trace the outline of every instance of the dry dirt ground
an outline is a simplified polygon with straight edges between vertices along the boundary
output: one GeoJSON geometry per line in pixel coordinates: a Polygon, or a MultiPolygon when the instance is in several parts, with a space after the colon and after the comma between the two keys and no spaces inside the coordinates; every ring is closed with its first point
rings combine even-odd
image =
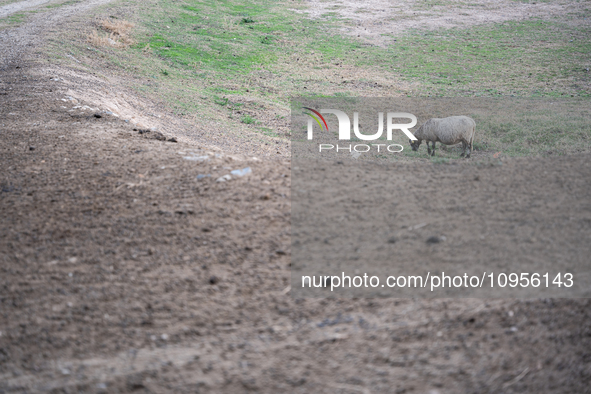
{"type": "MultiPolygon", "coordinates": [[[[249,143],[246,154],[216,148],[204,132],[193,138],[178,138],[180,142],[162,141],[156,131],[140,134],[133,125],[100,110],[94,102],[76,102],[67,98],[69,87],[51,70],[35,52],[45,28],[59,28],[67,17],[101,1],[88,1],[52,10],[20,28],[0,32],[0,219],[0,393],[146,392],[229,393],[586,393],[591,392],[591,313],[589,300],[537,299],[533,300],[299,299],[290,296],[290,210],[291,162],[288,154],[269,154],[270,147],[249,143]],[[246,166],[253,174],[219,183],[215,179],[246,166]]],[[[567,170],[565,184],[581,197],[572,210],[581,216],[576,222],[582,234],[589,234],[589,205],[583,193],[589,190],[589,154],[571,158],[536,159],[535,166],[567,170]]],[[[495,170],[501,178],[528,179],[537,191],[548,181],[541,175],[531,179],[517,160],[495,170]]],[[[415,166],[417,187],[424,193],[439,193],[427,179],[436,176],[437,168],[415,166]]],[[[511,184],[498,182],[492,199],[502,199],[511,184]]],[[[515,211],[527,211],[532,201],[524,198],[514,200],[515,211]]],[[[490,200],[475,201],[473,209],[487,211],[490,200]]],[[[183,124],[172,119],[168,139],[183,124]]],[[[449,213],[449,223],[462,220],[455,211],[449,213]]],[[[169,122],[163,117],[155,127],[169,122]]]]}
{"type": "MultiPolygon", "coordinates": [[[[591,228],[591,156],[587,154],[547,157],[533,157],[474,164],[477,158],[454,161],[450,164],[372,162],[360,159],[350,159],[346,150],[339,161],[302,159],[297,152],[292,158],[292,242],[292,290],[301,296],[311,291],[302,287],[301,275],[335,275],[361,273],[377,276],[383,285],[389,275],[423,275],[444,272],[448,275],[467,274],[482,277],[483,273],[509,273],[513,272],[544,273],[572,272],[578,281],[571,287],[538,288],[534,287],[515,289],[486,285],[473,291],[466,289],[435,289],[439,297],[454,295],[483,298],[514,297],[591,297],[591,280],[589,266],[591,247],[587,242],[591,228]]],[[[338,289],[336,295],[434,296],[430,289],[377,287],[338,289]]],[[[328,291],[320,288],[311,290],[317,296],[327,295],[328,291]]]]}

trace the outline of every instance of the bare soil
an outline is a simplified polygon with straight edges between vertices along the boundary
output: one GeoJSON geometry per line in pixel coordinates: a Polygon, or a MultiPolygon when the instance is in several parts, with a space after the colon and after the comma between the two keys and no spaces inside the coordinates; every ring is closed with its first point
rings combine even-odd
{"type": "MultiPolygon", "coordinates": [[[[91,97],[101,94],[93,76],[73,70],[52,68],[35,50],[47,29],[67,28],[67,18],[103,2],[89,1],[52,10],[17,29],[0,32],[0,218],[0,392],[69,392],[328,393],[586,393],[591,392],[591,312],[589,300],[537,299],[533,300],[299,299],[290,296],[290,238],[291,160],[287,150],[254,140],[225,141],[221,132],[210,140],[206,129],[182,133],[184,123],[168,114],[141,118],[135,125],[107,113],[107,104],[67,93],[74,87],[91,97]],[[217,178],[248,166],[253,174],[217,183],[217,178]]],[[[538,175],[530,178],[531,168],[516,161],[497,169],[496,179],[525,179],[535,191],[545,188],[544,172],[567,174],[565,182],[582,198],[569,200],[582,234],[589,234],[588,153],[571,158],[536,158],[538,175]]],[[[452,193],[457,184],[433,183],[438,168],[417,166],[414,187],[423,194],[452,193]]],[[[513,183],[497,181],[489,199],[473,200],[473,210],[488,212],[492,200],[501,206],[513,183]]],[[[446,225],[461,228],[466,218],[440,207],[446,225]]],[[[531,200],[516,197],[506,215],[530,209],[531,200]]],[[[552,205],[539,207],[538,215],[551,222],[552,205]]],[[[158,103],[142,103],[146,113],[157,113],[158,103]]],[[[578,248],[583,241],[571,232],[562,236],[577,241],[568,247],[578,248]]],[[[498,235],[498,249],[513,235],[498,235]]],[[[138,105],[133,96],[121,102],[138,105]]]]}
{"type": "Polygon", "coordinates": [[[560,156],[483,160],[479,151],[471,160],[456,159],[447,164],[435,164],[422,162],[404,163],[382,163],[350,158],[349,151],[334,160],[304,159],[294,153],[293,163],[292,197],[293,243],[298,246],[292,255],[292,287],[299,296],[344,296],[471,297],[486,298],[591,297],[591,278],[589,274],[589,258],[591,247],[586,241],[591,230],[591,166],[589,153],[560,156]],[[353,275],[357,272],[379,277],[383,285],[388,276],[437,274],[444,272],[449,276],[468,274],[481,277],[486,273],[550,273],[554,279],[558,273],[571,273],[577,280],[571,287],[560,286],[515,288],[487,284],[480,288],[436,289],[373,287],[363,288],[340,288],[334,293],[322,288],[302,289],[302,275],[353,275]]]}

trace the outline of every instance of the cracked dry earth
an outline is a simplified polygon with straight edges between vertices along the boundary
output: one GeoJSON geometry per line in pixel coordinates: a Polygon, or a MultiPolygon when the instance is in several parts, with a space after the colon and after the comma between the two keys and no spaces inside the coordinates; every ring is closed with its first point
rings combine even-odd
{"type": "MultiPolygon", "coordinates": [[[[0,111],[0,393],[73,392],[302,393],[591,393],[591,321],[589,300],[534,300],[294,299],[290,294],[290,206],[291,164],[289,156],[261,160],[228,153],[187,137],[176,143],[153,138],[154,132],[139,135],[129,123],[100,111],[94,103],[63,101],[68,89],[45,72],[44,60],[33,52],[41,44],[43,30],[98,2],[89,1],[53,10],[20,28],[1,32],[0,111]],[[251,167],[252,174],[221,183],[215,180],[235,169],[251,167]]],[[[588,155],[576,159],[588,163],[588,155]]]]}

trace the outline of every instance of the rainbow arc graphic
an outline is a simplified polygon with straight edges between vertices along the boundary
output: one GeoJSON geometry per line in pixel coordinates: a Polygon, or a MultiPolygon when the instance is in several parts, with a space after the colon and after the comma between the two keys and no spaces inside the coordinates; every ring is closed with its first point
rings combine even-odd
{"type": "Polygon", "coordinates": [[[307,107],[302,107],[305,109],[310,111],[314,113],[315,114],[309,113],[305,113],[310,116],[317,122],[321,129],[323,128],[322,124],[320,121],[321,119],[323,123],[326,130],[327,131],[328,131],[328,127],[326,122],[323,116],[317,111],[311,108],[307,107]],[[317,117],[315,116],[314,115],[314,114],[318,116],[317,117]]]}

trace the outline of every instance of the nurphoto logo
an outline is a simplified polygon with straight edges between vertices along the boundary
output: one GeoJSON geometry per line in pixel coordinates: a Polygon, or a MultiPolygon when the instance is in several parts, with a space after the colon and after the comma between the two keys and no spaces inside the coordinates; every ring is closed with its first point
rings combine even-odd
{"type": "MultiPolygon", "coordinates": [[[[335,115],[338,121],[338,139],[351,141],[351,122],[349,116],[343,111],[335,109],[320,109],[320,111],[307,107],[302,108],[311,112],[304,113],[309,116],[307,127],[307,140],[313,140],[314,136],[314,123],[318,125],[321,131],[329,132],[328,124],[322,114],[330,114],[335,115]]],[[[417,124],[417,119],[415,115],[403,112],[388,112],[386,116],[386,140],[391,142],[393,131],[398,130],[402,131],[411,141],[417,141],[416,137],[408,130],[417,124]],[[410,119],[410,123],[394,123],[396,119],[410,119]]],[[[343,151],[364,153],[376,148],[377,152],[384,151],[392,153],[402,152],[403,146],[399,144],[382,144],[378,143],[366,144],[352,144],[340,146],[339,144],[324,144],[319,144],[319,152],[327,151],[335,149],[336,152],[343,151]]],[[[359,112],[353,112],[353,131],[354,135],[358,140],[365,141],[376,141],[382,137],[384,129],[384,112],[378,112],[378,129],[376,133],[372,134],[364,134],[359,131],[359,112]]]]}

